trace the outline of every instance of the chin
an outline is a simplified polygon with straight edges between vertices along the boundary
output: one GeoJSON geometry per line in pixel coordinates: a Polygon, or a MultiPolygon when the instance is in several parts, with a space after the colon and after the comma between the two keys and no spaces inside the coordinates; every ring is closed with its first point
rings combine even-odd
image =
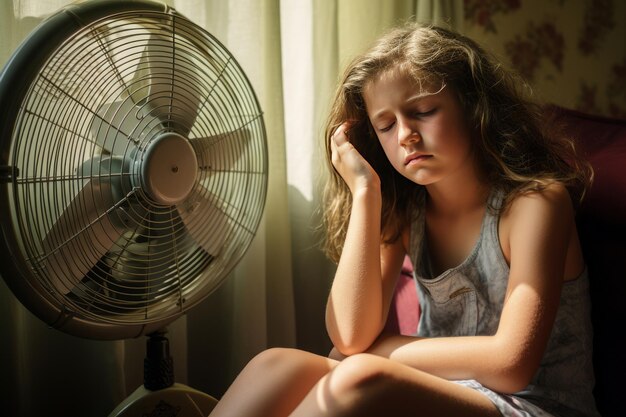
{"type": "Polygon", "coordinates": [[[419,173],[417,174],[413,173],[410,175],[404,175],[406,178],[419,185],[425,186],[430,185],[436,182],[440,178],[436,178],[431,175],[424,175],[423,173],[419,173]]]}

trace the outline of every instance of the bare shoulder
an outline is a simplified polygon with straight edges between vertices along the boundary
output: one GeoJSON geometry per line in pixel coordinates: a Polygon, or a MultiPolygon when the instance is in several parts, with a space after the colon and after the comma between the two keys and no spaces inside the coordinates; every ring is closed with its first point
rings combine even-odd
{"type": "Polygon", "coordinates": [[[565,186],[559,183],[553,183],[540,190],[520,193],[501,214],[499,235],[505,257],[510,261],[512,246],[517,242],[525,242],[524,246],[533,242],[537,244],[542,241],[546,243],[562,240],[566,242],[570,240],[574,222],[574,211],[569,192],[565,186]]]}
{"type": "Polygon", "coordinates": [[[573,208],[569,192],[565,186],[559,183],[553,183],[540,190],[524,192],[517,195],[506,209],[502,212],[502,221],[509,224],[510,227],[514,227],[519,224],[523,224],[529,221],[539,221],[543,218],[553,221],[559,218],[565,220],[573,220],[573,208]]]}
{"type": "Polygon", "coordinates": [[[565,215],[565,211],[573,212],[570,195],[566,187],[559,183],[553,183],[540,190],[524,192],[515,197],[504,214],[508,214],[514,216],[526,214],[530,211],[538,210],[541,211],[555,211],[565,215]]]}

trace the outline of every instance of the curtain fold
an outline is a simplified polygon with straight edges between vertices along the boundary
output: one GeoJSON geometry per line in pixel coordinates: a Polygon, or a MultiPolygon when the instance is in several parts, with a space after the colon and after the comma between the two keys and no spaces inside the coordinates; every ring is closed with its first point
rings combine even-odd
{"type": "Polygon", "coordinates": [[[219,396],[249,359],[264,348],[271,346],[295,346],[295,324],[291,259],[291,242],[287,193],[285,144],[282,85],[280,22],[280,4],[278,0],[237,0],[226,2],[207,2],[204,18],[190,10],[185,13],[185,2],[178,0],[174,5],[221,40],[235,57],[252,83],[263,111],[268,140],[269,163],[268,190],[263,219],[250,249],[222,289],[209,297],[198,309],[214,316],[220,316],[226,320],[212,320],[210,335],[198,335],[195,329],[201,331],[208,316],[195,311],[189,314],[189,325],[194,328],[194,336],[190,336],[190,361],[201,364],[199,369],[195,367],[190,375],[190,384],[219,396]],[[210,354],[206,354],[207,343],[211,343],[210,354]],[[227,297],[230,302],[224,303],[222,297],[227,297]],[[207,376],[222,375],[221,379],[207,376]],[[217,302],[219,309],[214,309],[217,302]]]}
{"type": "MultiPolygon", "coordinates": [[[[223,285],[186,315],[168,327],[177,381],[219,397],[249,359],[263,349],[272,346],[292,346],[324,354],[331,348],[324,326],[325,302],[335,268],[320,251],[320,205],[324,171],[323,127],[339,73],[351,57],[362,50],[385,29],[407,20],[444,22],[458,28],[462,18],[462,0],[397,0],[386,2],[375,0],[166,0],[169,4],[217,37],[237,59],[253,85],[263,111],[268,138],[269,166],[269,184],[264,217],[248,252],[223,285]]],[[[0,286],[0,370],[0,408],[14,415],[104,416],[142,383],[145,338],[109,342],[80,339],[48,328],[22,306],[1,281],[0,286]]],[[[66,0],[0,0],[0,65],[4,65],[21,40],[49,13],[70,2],[66,0]]]]}

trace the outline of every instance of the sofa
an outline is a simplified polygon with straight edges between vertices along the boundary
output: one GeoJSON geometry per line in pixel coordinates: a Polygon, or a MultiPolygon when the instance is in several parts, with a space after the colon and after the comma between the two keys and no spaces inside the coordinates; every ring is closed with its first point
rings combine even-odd
{"type": "MultiPolygon", "coordinates": [[[[577,211],[576,222],[590,276],[590,295],[592,303],[592,320],[594,328],[594,366],[596,381],[594,392],[598,409],[604,417],[624,416],[626,406],[619,400],[626,389],[626,350],[620,341],[625,337],[622,331],[626,331],[626,120],[601,117],[550,105],[546,110],[554,115],[556,120],[564,125],[565,132],[575,139],[579,149],[595,170],[595,181],[577,211]]],[[[412,276],[412,264],[406,258],[396,288],[387,325],[387,331],[410,335],[416,333],[419,319],[419,303],[412,276]]]]}

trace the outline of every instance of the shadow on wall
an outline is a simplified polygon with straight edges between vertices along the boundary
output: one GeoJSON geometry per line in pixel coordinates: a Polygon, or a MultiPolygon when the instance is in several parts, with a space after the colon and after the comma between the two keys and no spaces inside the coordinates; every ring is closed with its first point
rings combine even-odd
{"type": "Polygon", "coordinates": [[[219,288],[203,301],[188,312],[187,317],[188,378],[191,387],[207,393],[217,398],[221,397],[239,371],[232,368],[232,353],[231,344],[233,331],[233,309],[234,279],[228,277],[219,288]]]}
{"type": "Polygon", "coordinates": [[[328,295],[336,267],[325,255],[320,247],[321,233],[318,228],[321,224],[321,214],[315,201],[321,201],[321,197],[315,196],[312,202],[308,201],[297,188],[290,186],[288,191],[291,217],[291,228],[293,280],[296,323],[297,347],[317,354],[326,355],[330,352],[332,345],[328,337],[325,326],[325,308],[328,295]]]}

